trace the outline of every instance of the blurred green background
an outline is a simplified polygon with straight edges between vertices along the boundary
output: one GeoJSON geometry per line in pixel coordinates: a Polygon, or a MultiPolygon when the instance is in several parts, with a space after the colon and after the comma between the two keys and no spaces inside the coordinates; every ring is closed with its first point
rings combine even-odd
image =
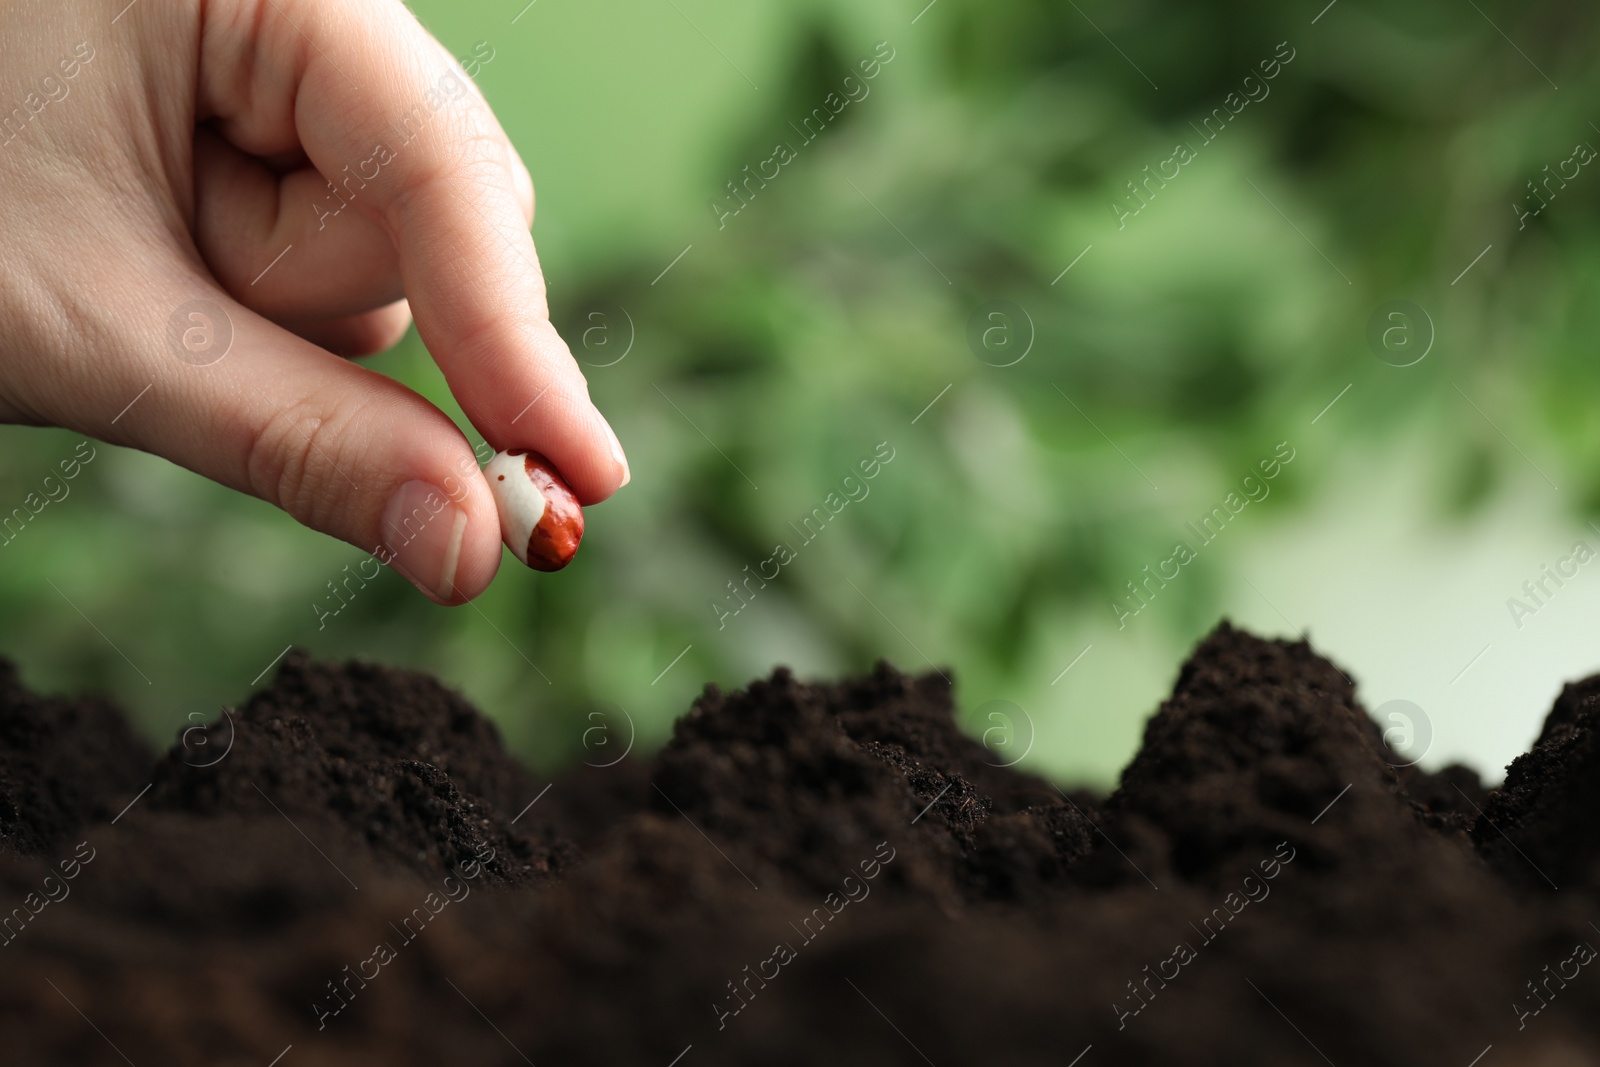
{"type": "MultiPolygon", "coordinates": [[[[1527,744],[1560,681],[1600,668],[1600,581],[1585,566],[1519,618],[1507,602],[1582,539],[1600,549],[1600,364],[1595,355],[1598,167],[1578,163],[1575,146],[1600,143],[1595,95],[1600,13],[1554,2],[1196,2],[820,0],[773,5],[719,1],[417,0],[412,9],[457,57],[493,55],[476,74],[538,184],[537,237],[557,319],[632,459],[633,485],[590,513],[584,551],[565,573],[535,576],[510,560],[476,607],[437,608],[387,571],[320,627],[329,587],[365,556],[153,457],[108,447],[0,552],[0,645],[35,687],[109,690],[163,743],[195,713],[242,701],[286,645],[427,669],[468,694],[540,770],[658,745],[706,681],[736,687],[782,663],[814,678],[860,670],[877,658],[951,674],[965,721],[1008,761],[1069,781],[1112,783],[1190,645],[1223,615],[1269,634],[1309,633],[1358,680],[1369,706],[1406,697],[1431,720],[1430,764],[1466,758],[1490,775],[1527,744]],[[1283,442],[1295,456],[1209,545],[1187,532],[1283,442]],[[807,545],[792,530],[883,441],[895,458],[807,545]],[[783,540],[798,557],[723,626],[713,606],[783,540]],[[1131,619],[1112,607],[1183,538],[1198,554],[1131,619]],[[735,215],[728,187],[783,139],[797,155],[735,215]],[[808,144],[793,130],[832,94],[862,91],[808,144]],[[845,84],[861,60],[893,53],[871,81],[845,84]]],[[[80,438],[58,431],[0,427],[0,506],[20,506],[80,438]]],[[[373,361],[465,421],[416,338],[373,361]]]]}

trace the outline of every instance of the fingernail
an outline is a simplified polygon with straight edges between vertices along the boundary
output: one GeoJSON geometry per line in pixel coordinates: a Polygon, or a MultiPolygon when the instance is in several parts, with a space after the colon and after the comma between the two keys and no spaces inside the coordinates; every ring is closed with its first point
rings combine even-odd
{"type": "Polygon", "coordinates": [[[384,515],[383,534],[391,557],[387,562],[421,590],[438,600],[447,602],[456,598],[455,580],[467,521],[467,512],[454,504],[441,489],[424,481],[414,480],[403,484],[390,499],[384,515]]]}
{"type": "Polygon", "coordinates": [[[601,421],[610,441],[612,456],[622,470],[622,479],[619,486],[626,486],[631,480],[631,470],[619,440],[614,430],[602,415],[601,421]]]}

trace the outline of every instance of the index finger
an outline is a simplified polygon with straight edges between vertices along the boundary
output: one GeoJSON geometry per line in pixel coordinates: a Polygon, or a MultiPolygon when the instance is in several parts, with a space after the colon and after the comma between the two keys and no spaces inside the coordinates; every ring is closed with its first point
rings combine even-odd
{"type": "MultiPolygon", "coordinates": [[[[399,250],[402,283],[420,334],[468,418],[495,449],[527,448],[549,457],[585,505],[604,499],[628,480],[628,465],[614,433],[590,399],[586,380],[549,319],[545,281],[519,199],[516,155],[499,124],[464,72],[401,4],[380,0],[271,0],[260,25],[260,47],[278,53],[283,62],[259,63],[255,77],[280,81],[266,92],[230,96],[270,110],[272,100],[292,100],[292,126],[308,158],[333,185],[332,194],[367,213],[387,230],[399,250]]],[[[252,115],[224,115],[235,127],[250,128],[252,115]]],[[[272,117],[257,114],[267,141],[272,117]]]]}

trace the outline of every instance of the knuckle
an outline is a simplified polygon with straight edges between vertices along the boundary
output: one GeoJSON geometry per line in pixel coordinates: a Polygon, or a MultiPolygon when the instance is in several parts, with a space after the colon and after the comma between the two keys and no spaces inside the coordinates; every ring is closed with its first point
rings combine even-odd
{"type": "Polygon", "coordinates": [[[247,477],[252,493],[281,508],[302,524],[317,529],[327,529],[350,485],[336,459],[338,438],[349,421],[349,415],[328,416],[325,408],[309,396],[296,401],[254,429],[247,453],[247,477]]]}

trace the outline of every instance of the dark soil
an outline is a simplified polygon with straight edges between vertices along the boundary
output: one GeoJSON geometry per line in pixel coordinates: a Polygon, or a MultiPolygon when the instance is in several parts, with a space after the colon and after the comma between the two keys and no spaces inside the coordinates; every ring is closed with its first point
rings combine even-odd
{"type": "Polygon", "coordinates": [[[886,666],[840,685],[804,685],[782,671],[735,694],[709,688],[654,759],[579,770],[545,788],[506,754],[494,728],[458,696],[416,673],[289,658],[272,686],[154,761],[107,703],[37,698],[0,666],[0,1063],[173,1065],[820,1064],[1482,1064],[1589,1064],[1600,1056],[1600,975],[1587,971],[1600,932],[1600,679],[1567,687],[1534,750],[1512,764],[1504,788],[1487,793],[1470,771],[1394,769],[1349,680],[1304,644],[1260,640],[1224,625],[1198,646],[1111,797],[1069,794],[1011,769],[956,727],[945,678],[905,676],[886,666]]]}

